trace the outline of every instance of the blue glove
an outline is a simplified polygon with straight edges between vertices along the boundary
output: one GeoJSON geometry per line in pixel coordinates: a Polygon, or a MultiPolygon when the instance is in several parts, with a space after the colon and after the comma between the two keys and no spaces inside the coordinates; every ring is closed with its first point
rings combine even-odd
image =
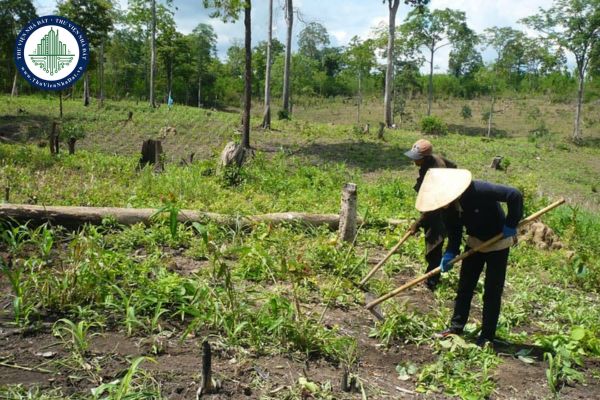
{"type": "Polygon", "coordinates": [[[512,228],[508,226],[504,225],[502,232],[503,233],[503,237],[506,238],[514,236],[518,233],[517,232],[516,228],[512,228]]]}
{"type": "Polygon", "coordinates": [[[456,257],[456,255],[450,251],[446,251],[443,255],[440,266],[442,272],[447,272],[451,270],[453,266],[450,262],[450,261],[456,257]]]}

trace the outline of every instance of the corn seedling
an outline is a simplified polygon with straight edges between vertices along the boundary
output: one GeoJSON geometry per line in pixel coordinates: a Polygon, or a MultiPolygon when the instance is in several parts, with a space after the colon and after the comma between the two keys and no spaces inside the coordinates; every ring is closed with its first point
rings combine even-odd
{"type": "Polygon", "coordinates": [[[139,372],[139,367],[142,362],[147,361],[155,362],[154,359],[147,357],[139,357],[134,359],[123,378],[112,381],[113,382],[103,384],[91,390],[91,393],[94,399],[126,400],[158,400],[162,398],[159,388],[157,383],[151,379],[144,376],[143,372],[139,372]]]}
{"type": "MultiPolygon", "coordinates": [[[[80,321],[76,324],[69,319],[63,318],[56,322],[53,327],[53,334],[58,337],[77,354],[82,357],[85,355],[89,347],[89,337],[88,335],[90,328],[96,327],[98,323],[90,323],[84,320],[80,321]]],[[[93,333],[92,336],[99,334],[97,333],[93,333]]]]}

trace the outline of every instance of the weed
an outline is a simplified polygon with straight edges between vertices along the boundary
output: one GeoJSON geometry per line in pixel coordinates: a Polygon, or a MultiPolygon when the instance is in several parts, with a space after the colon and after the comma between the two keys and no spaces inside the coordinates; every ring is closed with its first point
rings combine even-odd
{"type": "Polygon", "coordinates": [[[423,367],[418,377],[417,392],[425,393],[442,391],[447,394],[465,399],[473,399],[488,398],[494,391],[494,384],[491,371],[500,361],[491,349],[481,349],[476,345],[466,343],[460,336],[453,336],[447,339],[440,341],[436,344],[436,351],[440,356],[435,363],[423,367]]]}

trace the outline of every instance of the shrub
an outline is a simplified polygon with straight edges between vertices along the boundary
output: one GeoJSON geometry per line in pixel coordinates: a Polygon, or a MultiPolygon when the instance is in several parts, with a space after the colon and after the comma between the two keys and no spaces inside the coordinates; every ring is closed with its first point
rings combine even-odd
{"type": "Polygon", "coordinates": [[[551,132],[549,130],[546,126],[544,121],[541,121],[536,127],[528,132],[528,139],[530,142],[534,142],[539,139],[547,138],[547,137],[551,136],[551,132]]]}
{"type": "Polygon", "coordinates": [[[287,110],[282,109],[278,111],[278,119],[281,120],[289,120],[290,118],[290,116],[287,110]]]}
{"type": "Polygon", "coordinates": [[[72,137],[77,140],[85,138],[86,135],[83,126],[78,123],[71,122],[67,123],[64,123],[62,129],[61,135],[61,139],[66,140],[72,137]]]}
{"type": "Polygon", "coordinates": [[[465,119],[470,119],[472,116],[472,112],[471,108],[467,105],[465,105],[462,107],[461,114],[462,118],[465,119]]]}
{"type": "Polygon", "coordinates": [[[422,119],[420,124],[421,130],[424,134],[442,135],[447,134],[448,130],[447,125],[439,117],[433,116],[427,116],[422,119]]]}

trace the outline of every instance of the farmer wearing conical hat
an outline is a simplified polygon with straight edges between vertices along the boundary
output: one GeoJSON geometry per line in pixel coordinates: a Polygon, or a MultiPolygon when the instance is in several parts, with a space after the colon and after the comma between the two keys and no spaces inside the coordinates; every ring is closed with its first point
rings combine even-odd
{"type": "Polygon", "coordinates": [[[471,172],[463,169],[443,169],[431,168],[425,177],[417,197],[416,207],[421,213],[442,209],[448,233],[448,244],[440,265],[442,272],[448,272],[452,267],[450,261],[458,255],[464,227],[468,236],[465,251],[503,232],[503,239],[463,260],[460,275],[453,315],[448,329],[435,336],[440,338],[453,334],[461,334],[468,319],[471,302],[477,282],[482,271],[486,267],[484,286],[482,330],[476,344],[482,346],[487,342],[493,343],[499,316],[510,246],[516,242],[516,228],[523,214],[523,196],[516,188],[471,179],[471,172]],[[508,211],[506,215],[499,203],[506,203],[508,211]]]}
{"type": "MultiPolygon", "coordinates": [[[[427,264],[426,273],[438,267],[442,258],[443,244],[446,235],[446,231],[443,222],[441,211],[433,211],[424,215],[417,228],[423,228],[425,235],[425,243],[426,253],[425,257],[427,264]]],[[[439,155],[433,154],[432,144],[427,140],[421,139],[414,143],[411,149],[404,153],[409,158],[414,161],[415,165],[419,167],[419,175],[414,186],[415,191],[419,192],[420,187],[427,172],[430,168],[457,168],[455,163],[439,155]]],[[[434,275],[427,280],[426,284],[430,290],[434,290],[440,278],[439,275],[434,275]]]]}

